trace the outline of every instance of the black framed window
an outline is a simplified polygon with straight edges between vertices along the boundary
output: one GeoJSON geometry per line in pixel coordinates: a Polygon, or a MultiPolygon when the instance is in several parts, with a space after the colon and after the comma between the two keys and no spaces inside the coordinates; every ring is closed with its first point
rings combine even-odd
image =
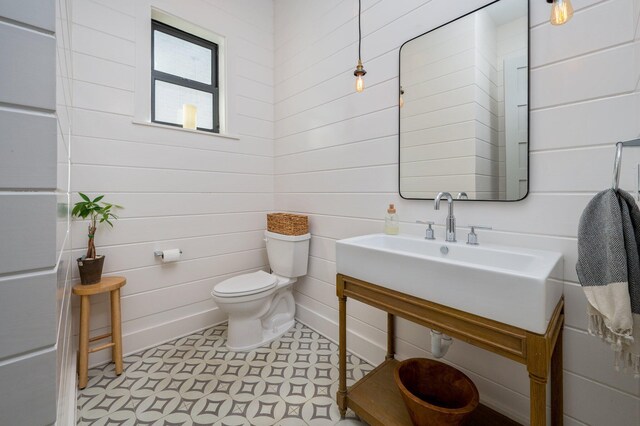
{"type": "Polygon", "coordinates": [[[151,118],[153,122],[181,127],[183,123],[183,105],[194,105],[197,110],[197,130],[219,133],[219,98],[218,75],[218,45],[157,21],[152,20],[151,104],[151,118]]]}

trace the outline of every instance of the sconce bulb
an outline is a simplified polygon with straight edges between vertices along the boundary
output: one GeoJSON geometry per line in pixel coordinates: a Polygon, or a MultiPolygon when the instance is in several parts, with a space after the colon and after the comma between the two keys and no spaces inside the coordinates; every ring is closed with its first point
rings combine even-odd
{"type": "Polygon", "coordinates": [[[550,22],[554,25],[561,25],[565,23],[570,20],[573,15],[574,11],[572,6],[570,0],[553,0],[553,5],[552,5],[550,22]]]}
{"type": "Polygon", "coordinates": [[[365,87],[364,80],[362,76],[357,76],[356,81],[356,92],[360,93],[363,92],[363,91],[365,87]]]}

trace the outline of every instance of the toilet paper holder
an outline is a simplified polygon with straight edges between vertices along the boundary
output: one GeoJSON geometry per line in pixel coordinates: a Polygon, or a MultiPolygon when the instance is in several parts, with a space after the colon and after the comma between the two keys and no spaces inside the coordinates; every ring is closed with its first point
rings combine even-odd
{"type": "MultiPolygon", "coordinates": [[[[155,250],[154,252],[154,256],[157,257],[163,257],[163,251],[161,250],[155,250]]],[[[184,254],[183,253],[181,249],[179,250],[180,254],[184,254]]]]}

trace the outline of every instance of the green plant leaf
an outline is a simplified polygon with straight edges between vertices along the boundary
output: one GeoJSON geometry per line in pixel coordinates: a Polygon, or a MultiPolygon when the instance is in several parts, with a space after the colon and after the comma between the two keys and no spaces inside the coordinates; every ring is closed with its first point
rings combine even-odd
{"type": "Polygon", "coordinates": [[[114,225],[112,220],[117,220],[119,218],[111,212],[113,208],[120,208],[122,207],[101,201],[104,197],[104,195],[99,195],[93,200],[89,199],[85,194],[79,193],[83,200],[76,203],[72,211],[72,215],[77,218],[88,219],[90,222],[90,226],[95,226],[99,223],[106,223],[113,228],[114,225]]]}

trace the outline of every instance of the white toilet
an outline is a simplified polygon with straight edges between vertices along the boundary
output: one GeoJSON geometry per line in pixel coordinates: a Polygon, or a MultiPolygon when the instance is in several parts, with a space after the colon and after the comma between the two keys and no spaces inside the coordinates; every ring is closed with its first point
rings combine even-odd
{"type": "Polygon", "coordinates": [[[265,239],[269,263],[272,270],[271,274],[261,271],[240,275],[221,282],[214,286],[211,294],[219,308],[229,316],[228,325],[227,347],[233,351],[248,351],[280,337],[294,325],[295,303],[292,292],[292,285],[296,282],[296,278],[305,275],[307,271],[310,234],[298,236],[289,236],[265,231],[265,239]]]}

